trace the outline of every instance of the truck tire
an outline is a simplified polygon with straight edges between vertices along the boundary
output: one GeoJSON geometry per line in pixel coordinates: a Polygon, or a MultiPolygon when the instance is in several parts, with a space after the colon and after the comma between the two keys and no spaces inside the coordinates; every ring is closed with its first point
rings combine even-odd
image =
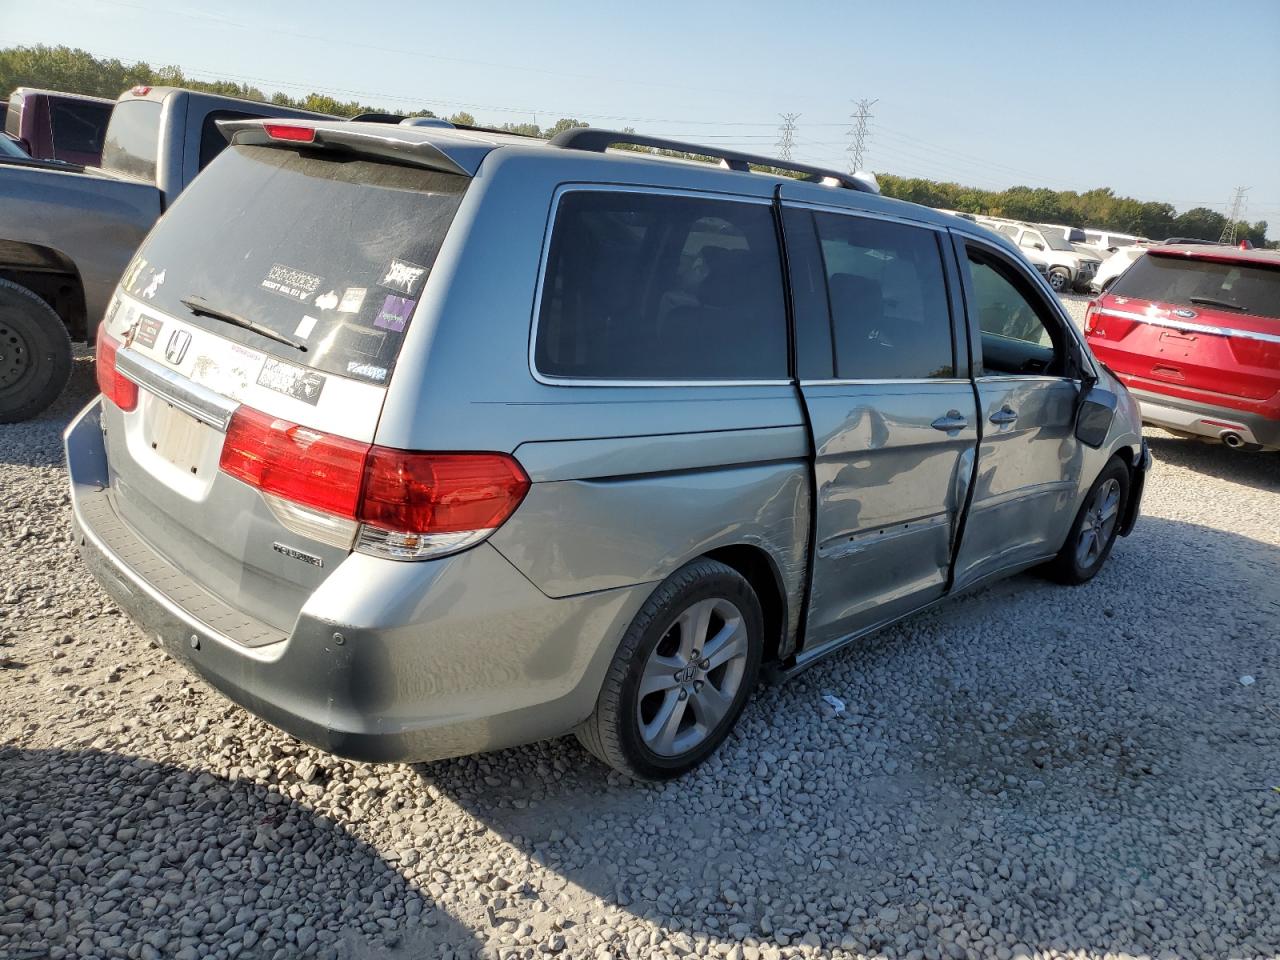
{"type": "Polygon", "coordinates": [[[12,423],[26,420],[42,412],[59,396],[69,377],[72,360],[71,342],[63,321],[45,301],[23,286],[0,277],[0,423],[12,423]]]}
{"type": "Polygon", "coordinates": [[[1054,267],[1049,270],[1048,277],[1048,281],[1053,290],[1057,293],[1063,293],[1070,292],[1071,284],[1070,272],[1066,268],[1060,267],[1054,267]]]}
{"type": "Polygon", "coordinates": [[[688,563],[659,584],[631,623],[614,655],[593,713],[575,732],[583,746],[606,764],[636,780],[667,780],[687,772],[711,755],[727,737],[756,685],[763,648],[763,616],[758,598],[747,580],[727,565],[705,558],[688,563]]]}

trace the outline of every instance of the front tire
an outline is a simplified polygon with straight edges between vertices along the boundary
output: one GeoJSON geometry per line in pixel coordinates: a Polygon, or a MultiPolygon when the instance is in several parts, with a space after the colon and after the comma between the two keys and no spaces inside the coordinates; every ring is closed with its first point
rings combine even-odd
{"type": "Polygon", "coordinates": [[[23,286],[0,278],[0,423],[13,423],[26,420],[40,413],[59,396],[69,377],[72,361],[71,342],[61,318],[44,300],[23,286]]]}
{"type": "Polygon", "coordinates": [[[759,600],[748,581],[729,566],[707,558],[689,562],[659,585],[628,627],[610,666],[593,714],[575,733],[584,747],[605,763],[636,780],[666,780],[679,776],[700,764],[720,746],[738,719],[757,681],[763,646],[763,617],[759,600]]]}
{"type": "Polygon", "coordinates": [[[1125,506],[1128,502],[1130,483],[1130,471],[1120,458],[1114,457],[1106,465],[1090,489],[1074,521],[1062,550],[1046,567],[1046,573],[1053,579],[1068,585],[1079,585],[1091,580],[1102,567],[1114,546],[1125,506]]]}
{"type": "Polygon", "coordinates": [[[1065,268],[1055,267],[1050,269],[1048,276],[1048,281],[1052,289],[1057,293],[1068,292],[1071,283],[1070,274],[1065,268]]]}

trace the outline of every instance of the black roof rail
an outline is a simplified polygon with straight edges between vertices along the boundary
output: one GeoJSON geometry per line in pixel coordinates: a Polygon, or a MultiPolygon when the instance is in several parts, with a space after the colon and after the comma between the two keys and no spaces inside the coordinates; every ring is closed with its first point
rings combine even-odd
{"type": "Polygon", "coordinates": [[[621,144],[654,148],[698,155],[721,160],[729,169],[749,173],[752,165],[770,167],[802,174],[804,179],[811,181],[833,180],[843,187],[864,192],[879,193],[873,180],[850,174],[783,159],[739,152],[720,148],[633,133],[592,128],[578,127],[559,133],[548,142],[551,146],[602,153],[611,146],[621,144]]]}

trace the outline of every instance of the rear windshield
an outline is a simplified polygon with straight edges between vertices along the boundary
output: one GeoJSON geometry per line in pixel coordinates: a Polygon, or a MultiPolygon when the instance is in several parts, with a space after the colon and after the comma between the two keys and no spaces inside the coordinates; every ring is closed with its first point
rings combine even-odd
{"type": "Polygon", "coordinates": [[[1280,268],[1246,264],[1154,255],[1140,256],[1109,290],[1111,294],[1197,308],[1232,311],[1280,320],[1280,268]]]}
{"type": "Polygon", "coordinates": [[[464,177],[337,154],[305,153],[274,147],[238,146],[224,151],[189,187],[157,225],[122,280],[127,290],[162,310],[202,326],[221,336],[315,369],[380,384],[388,379],[421,292],[469,181],[464,177]],[[302,350],[209,316],[195,316],[183,301],[195,298],[212,309],[251,321],[307,348],[302,350]]]}
{"type": "Polygon", "coordinates": [[[160,134],[161,102],[148,100],[124,100],[116,104],[107,127],[103,149],[102,168],[155,183],[160,134]]]}
{"type": "Polygon", "coordinates": [[[92,154],[100,154],[103,147],[105,132],[112,110],[110,105],[76,101],[56,101],[51,106],[50,115],[55,153],[61,151],[92,154]]]}

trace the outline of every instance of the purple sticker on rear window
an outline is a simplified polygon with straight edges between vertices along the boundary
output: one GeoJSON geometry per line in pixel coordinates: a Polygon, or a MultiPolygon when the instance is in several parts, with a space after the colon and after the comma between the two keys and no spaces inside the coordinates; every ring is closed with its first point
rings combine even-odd
{"type": "Polygon", "coordinates": [[[376,327],[397,332],[404,331],[416,301],[393,295],[387,295],[381,309],[374,321],[376,327]]]}

